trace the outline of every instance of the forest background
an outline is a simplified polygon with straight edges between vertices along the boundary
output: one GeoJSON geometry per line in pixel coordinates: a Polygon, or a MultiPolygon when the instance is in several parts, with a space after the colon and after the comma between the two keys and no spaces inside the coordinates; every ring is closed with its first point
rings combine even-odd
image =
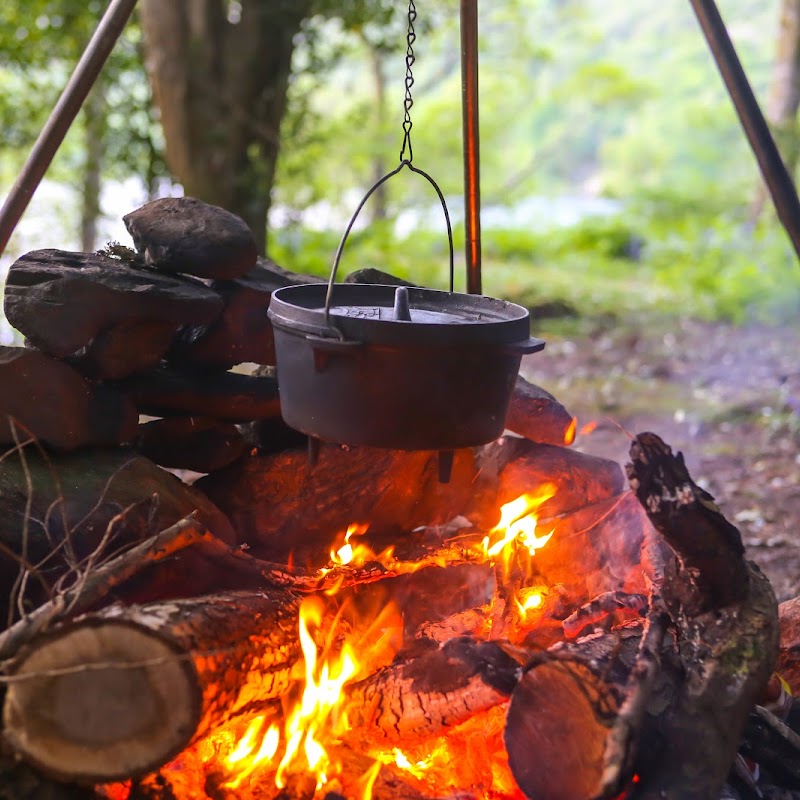
{"type": "MultiPolygon", "coordinates": [[[[794,319],[800,298],[800,269],[769,204],[759,213],[757,169],[688,2],[639,5],[595,0],[507,0],[481,4],[480,75],[484,291],[525,303],[560,318],[653,313],[735,321],[794,319]]],[[[286,109],[280,120],[280,149],[274,176],[252,159],[246,167],[269,195],[268,255],[289,270],[326,274],[345,223],[373,178],[397,164],[401,140],[406,11],[402,3],[366,1],[308,5],[295,23],[286,109]]],[[[142,24],[136,14],[2,259],[3,266],[30,248],[92,249],[111,239],[128,242],[119,218],[148,198],[183,191],[165,163],[164,140],[146,74],[142,24]]],[[[103,3],[72,0],[5,0],[0,15],[0,194],[6,194],[101,14],[103,3]]],[[[457,2],[418,3],[412,138],[415,163],[440,181],[455,221],[457,256],[461,257],[463,234],[459,48],[457,2]]],[[[366,208],[363,227],[348,247],[344,269],[375,266],[428,285],[445,286],[446,241],[435,197],[423,182],[406,172],[386,184],[386,194],[366,208]]],[[[781,3],[758,0],[723,0],[719,5],[757,95],[766,106],[780,28],[781,3]]],[[[791,119],[776,131],[785,153],[793,159],[797,127],[791,119]]],[[[249,4],[219,2],[233,28],[249,4]]]]}

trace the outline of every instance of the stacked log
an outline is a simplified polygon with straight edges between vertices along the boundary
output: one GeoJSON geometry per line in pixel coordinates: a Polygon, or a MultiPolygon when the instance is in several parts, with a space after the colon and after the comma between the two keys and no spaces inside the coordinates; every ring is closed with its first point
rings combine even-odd
{"type": "MultiPolygon", "coordinates": [[[[248,443],[231,424],[269,422],[254,428],[259,449],[280,449],[286,436],[281,425],[272,328],[267,313],[272,292],[285,286],[322,280],[289,272],[257,254],[254,238],[242,219],[222,209],[187,197],[154,200],[123,217],[137,251],[113,243],[99,253],[75,253],[50,249],[26,253],[11,266],[6,284],[5,313],[10,323],[25,336],[28,348],[3,348],[0,352],[0,444],[33,437],[43,445],[61,451],[96,445],[134,444],[140,452],[165,466],[210,473],[241,457],[248,443]],[[272,368],[272,374],[233,374],[229,370],[243,363],[272,368]],[[137,413],[164,419],[137,433],[135,427],[137,413]],[[104,429],[96,429],[97,419],[106,420],[104,429]],[[15,420],[16,434],[8,421],[15,420]]],[[[553,397],[521,380],[509,416],[509,428],[536,441],[561,444],[569,437],[570,416],[553,397]]],[[[375,270],[363,270],[348,277],[349,281],[397,283],[397,278],[375,270]]]]}

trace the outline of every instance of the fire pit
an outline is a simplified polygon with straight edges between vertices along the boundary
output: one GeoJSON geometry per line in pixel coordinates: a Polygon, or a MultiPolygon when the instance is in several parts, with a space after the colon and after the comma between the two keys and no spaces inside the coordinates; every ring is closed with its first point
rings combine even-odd
{"type": "MultiPolygon", "coordinates": [[[[774,667],[777,641],[776,604],[767,580],[743,559],[738,534],[658,438],[645,433],[634,440],[627,492],[615,465],[558,447],[508,439],[477,452],[459,451],[450,488],[431,481],[425,491],[460,495],[465,515],[390,536],[384,519],[360,520],[330,539],[314,564],[302,569],[286,559],[268,562],[200,536],[234,589],[202,597],[132,606],[118,603],[32,639],[15,662],[4,707],[5,740],[30,763],[48,774],[94,784],[94,795],[108,798],[435,797],[448,796],[558,798],[715,796],[736,754],[742,730],[774,667]]],[[[354,455],[325,450],[313,476],[333,487],[336,462],[354,455]]],[[[421,454],[393,454],[397,475],[421,454]]]]}

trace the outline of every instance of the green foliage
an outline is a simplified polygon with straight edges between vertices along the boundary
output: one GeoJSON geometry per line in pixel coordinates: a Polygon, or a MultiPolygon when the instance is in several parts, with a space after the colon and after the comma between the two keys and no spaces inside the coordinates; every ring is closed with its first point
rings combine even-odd
{"type": "MultiPolygon", "coordinates": [[[[783,231],[772,222],[750,232],[738,217],[685,213],[677,206],[668,213],[654,213],[653,207],[639,209],[618,217],[589,218],[578,225],[545,231],[489,230],[483,234],[483,291],[530,306],[560,304],[586,317],[622,317],[630,314],[651,313],[735,321],[781,322],[795,318],[800,298],[800,269],[783,231]]],[[[447,288],[447,246],[441,233],[424,230],[403,238],[394,237],[388,224],[372,225],[350,236],[344,252],[339,279],[355,270],[373,266],[411,281],[437,288],[447,288]]],[[[295,227],[279,234],[272,257],[291,270],[328,276],[339,237],[331,232],[314,232],[295,227]]],[[[456,289],[463,290],[463,228],[455,227],[457,260],[456,289]]]]}
{"type": "MultiPolygon", "coordinates": [[[[0,123],[4,132],[0,147],[0,161],[16,172],[20,167],[96,28],[106,4],[95,0],[4,0],[0,5],[0,123]]],[[[107,177],[120,179],[134,175],[152,179],[166,172],[161,155],[162,143],[152,115],[150,94],[141,59],[141,32],[134,18],[126,27],[110,56],[98,80],[104,91],[104,128],[105,172],[107,177]]],[[[75,184],[75,173],[85,160],[82,138],[83,114],[79,116],[57,157],[49,176],[75,184]]],[[[0,171],[0,180],[9,181],[13,178],[0,171]]]]}

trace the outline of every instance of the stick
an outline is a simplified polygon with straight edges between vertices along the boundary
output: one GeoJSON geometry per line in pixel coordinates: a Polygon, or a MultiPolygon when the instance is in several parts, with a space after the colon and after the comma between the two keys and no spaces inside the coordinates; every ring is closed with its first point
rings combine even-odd
{"type": "Polygon", "coordinates": [[[25,644],[51,625],[62,620],[69,614],[75,615],[83,612],[107,595],[111,590],[139,572],[145,566],[162,560],[187,547],[202,541],[217,541],[192,514],[88,573],[86,579],[60,593],[0,634],[0,662],[9,659],[25,644]]]}

